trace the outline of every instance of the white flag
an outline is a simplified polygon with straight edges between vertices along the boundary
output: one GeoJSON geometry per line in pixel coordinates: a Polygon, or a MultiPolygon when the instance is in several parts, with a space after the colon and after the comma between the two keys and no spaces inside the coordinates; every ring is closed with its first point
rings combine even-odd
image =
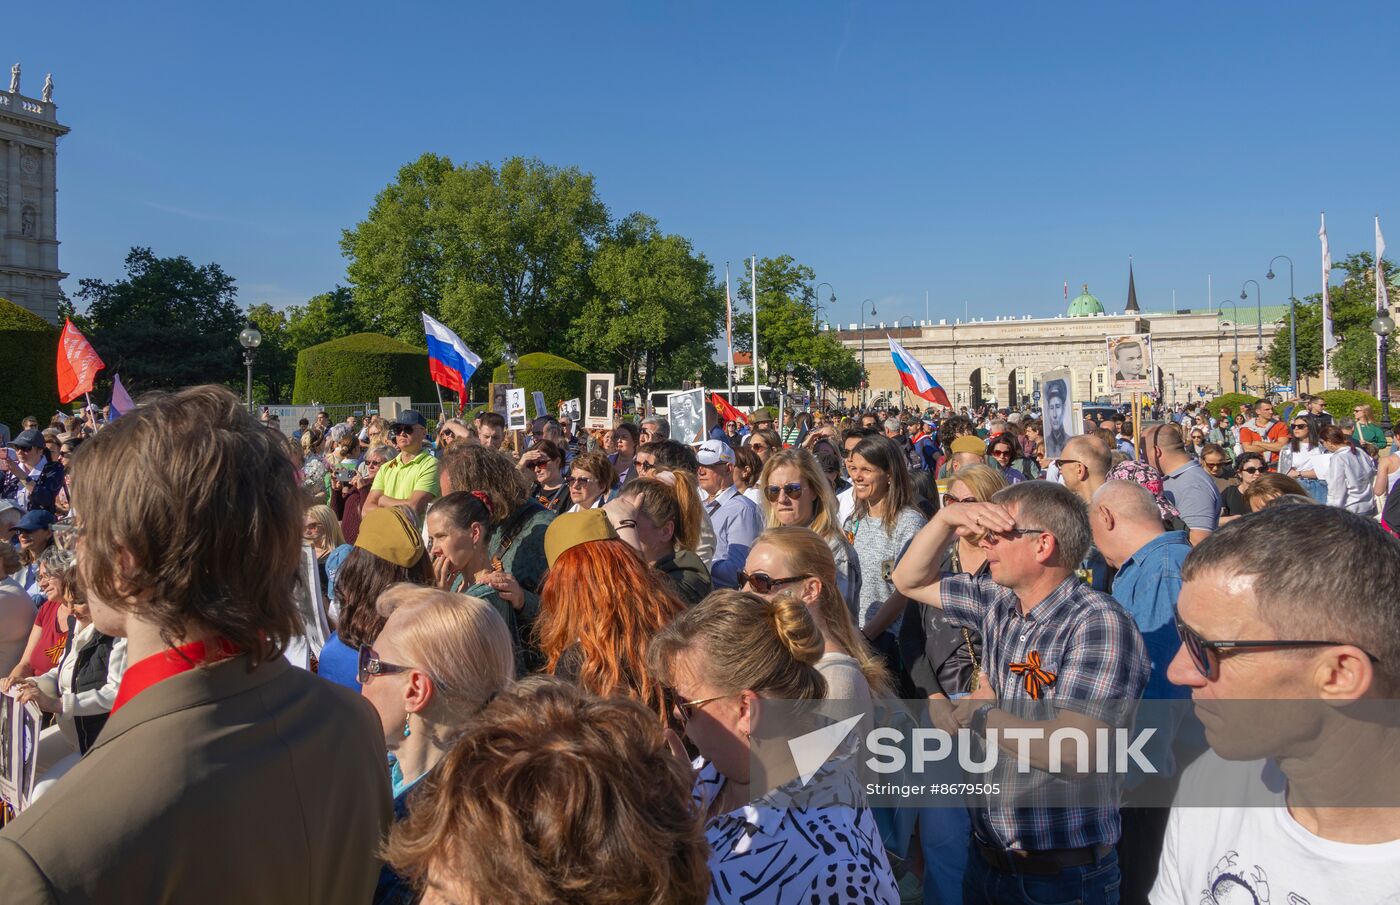
{"type": "Polygon", "coordinates": [[[1330,270],[1332,265],[1328,240],[1325,224],[1325,211],[1321,216],[1321,225],[1319,234],[1322,252],[1322,328],[1324,360],[1327,352],[1337,345],[1333,330],[1332,312],[1330,305],[1330,270]]]}
{"type": "Polygon", "coordinates": [[[1384,238],[1379,223],[1379,218],[1375,217],[1376,258],[1375,263],[1376,297],[1377,313],[1389,311],[1388,291],[1382,262],[1386,247],[1384,238]]]}

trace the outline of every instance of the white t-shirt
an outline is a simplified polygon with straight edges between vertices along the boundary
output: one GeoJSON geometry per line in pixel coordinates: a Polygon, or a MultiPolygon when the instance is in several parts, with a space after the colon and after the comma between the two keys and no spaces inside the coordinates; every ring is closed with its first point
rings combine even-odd
{"type": "Polygon", "coordinates": [[[1369,845],[1342,843],[1320,838],[1300,826],[1286,807],[1277,768],[1264,761],[1228,762],[1209,750],[1183,774],[1180,801],[1202,801],[1201,777],[1210,776],[1209,785],[1217,790],[1223,781],[1239,793],[1237,800],[1253,803],[1274,801],[1276,807],[1174,807],[1169,819],[1157,879],[1148,899],[1152,905],[1236,905],[1240,903],[1271,903],[1275,905],[1400,905],[1400,839],[1369,845]],[[1273,773],[1274,783],[1264,781],[1267,773],[1273,773]]]}
{"type": "Polygon", "coordinates": [[[854,487],[848,487],[837,495],[839,507],[838,511],[840,523],[844,525],[847,519],[853,514],[855,506],[854,493],[854,487]]]}

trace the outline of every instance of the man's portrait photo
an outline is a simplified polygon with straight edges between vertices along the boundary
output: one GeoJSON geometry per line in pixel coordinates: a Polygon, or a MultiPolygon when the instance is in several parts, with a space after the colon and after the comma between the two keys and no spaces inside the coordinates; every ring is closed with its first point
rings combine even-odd
{"type": "Polygon", "coordinates": [[[705,402],[705,392],[702,388],[679,393],[669,394],[668,399],[668,421],[670,426],[672,439],[688,445],[702,442],[707,438],[705,402]]]}
{"type": "Polygon", "coordinates": [[[1044,439],[1047,459],[1053,459],[1060,455],[1071,434],[1072,415],[1070,393],[1070,373],[1066,370],[1058,370],[1045,373],[1042,379],[1044,439]]]}
{"type": "Polygon", "coordinates": [[[1109,372],[1111,376],[1110,386],[1113,391],[1150,389],[1151,385],[1149,373],[1151,365],[1150,334],[1138,334],[1107,338],[1109,372]]]}
{"type": "Polygon", "coordinates": [[[587,374],[586,379],[586,428],[612,428],[612,391],[614,378],[613,374],[587,374]]]}

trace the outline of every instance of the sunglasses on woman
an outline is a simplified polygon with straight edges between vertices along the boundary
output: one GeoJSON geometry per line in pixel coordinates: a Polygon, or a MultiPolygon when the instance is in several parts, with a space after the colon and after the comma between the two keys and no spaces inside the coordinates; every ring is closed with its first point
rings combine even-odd
{"type": "Polygon", "coordinates": [[[781,485],[769,485],[764,488],[764,492],[767,499],[771,502],[776,502],[779,498],[781,493],[785,493],[791,500],[797,500],[802,497],[804,488],[800,482],[792,482],[781,485]]]}
{"type": "Polygon", "coordinates": [[[960,498],[951,493],[945,493],[942,499],[944,506],[948,506],[960,503],[970,503],[977,502],[976,497],[966,497],[960,498]]]}
{"type": "Polygon", "coordinates": [[[750,588],[758,594],[769,594],[776,587],[801,581],[811,576],[801,575],[785,578],[776,579],[763,572],[749,573],[741,570],[737,573],[738,583],[741,588],[750,588]]]}
{"type": "Polygon", "coordinates": [[[572,477],[565,482],[571,487],[578,488],[583,488],[594,482],[594,477],[583,475],[572,477]]]}
{"type": "Polygon", "coordinates": [[[362,685],[366,684],[370,677],[406,672],[415,667],[398,665],[382,661],[370,645],[360,645],[357,672],[357,682],[362,685]]]}
{"type": "MultiPolygon", "coordinates": [[[[1253,649],[1281,649],[1315,647],[1346,646],[1348,642],[1309,640],[1257,640],[1213,641],[1204,639],[1199,633],[1185,624],[1178,615],[1176,619],[1176,627],[1184,647],[1201,675],[1208,680],[1215,680],[1219,674],[1219,660],[1223,652],[1253,649]]],[[[1373,662],[1379,662],[1378,658],[1363,649],[1363,653],[1373,662]]]]}
{"type": "Polygon", "coordinates": [[[1248,474],[1256,474],[1265,471],[1266,469],[1256,466],[1249,466],[1239,469],[1240,472],[1248,474]]]}

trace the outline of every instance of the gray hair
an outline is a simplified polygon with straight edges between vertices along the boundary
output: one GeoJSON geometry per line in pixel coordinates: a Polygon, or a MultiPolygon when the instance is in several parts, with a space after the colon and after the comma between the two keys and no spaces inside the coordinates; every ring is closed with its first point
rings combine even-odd
{"type": "Polygon", "coordinates": [[[653,425],[651,432],[653,435],[652,442],[659,440],[669,439],[670,435],[669,430],[669,423],[665,420],[654,416],[643,419],[641,426],[653,425]]]}
{"type": "Polygon", "coordinates": [[[1162,517],[1154,497],[1146,488],[1134,481],[1114,479],[1106,482],[1095,491],[1092,497],[1092,504],[1102,506],[1110,510],[1117,519],[1137,525],[1162,528],[1162,517]]]}
{"type": "Polygon", "coordinates": [[[1072,570],[1078,568],[1092,542],[1086,504],[1068,488],[1056,483],[1037,480],[1013,484],[997,492],[992,498],[992,502],[1018,506],[1018,522],[1024,522],[1023,527],[1033,527],[1041,529],[1053,536],[1056,542],[1056,565],[1072,570]]]}
{"type": "Polygon", "coordinates": [[[373,448],[368,454],[378,456],[386,463],[392,460],[398,455],[398,451],[395,447],[385,444],[373,448]]]}
{"type": "Polygon", "coordinates": [[[1270,506],[1225,525],[1195,547],[1182,566],[1182,581],[1199,580],[1209,572],[1251,578],[1258,613],[1281,637],[1326,640],[1356,644],[1378,659],[1388,676],[1394,679],[1396,658],[1400,658],[1400,541],[1371,520],[1338,507],[1319,505],[1270,506]],[[1325,568],[1303,557],[1278,556],[1280,550],[1326,550],[1328,559],[1325,568]]]}
{"type": "Polygon", "coordinates": [[[887,418],[884,422],[884,429],[887,431],[893,431],[897,432],[903,430],[903,424],[897,418],[887,418]]]}
{"type": "Polygon", "coordinates": [[[76,564],[76,556],[74,551],[70,549],[63,549],[55,545],[50,545],[38,558],[38,565],[45,569],[52,577],[69,584],[71,578],[71,574],[76,564]]]}

